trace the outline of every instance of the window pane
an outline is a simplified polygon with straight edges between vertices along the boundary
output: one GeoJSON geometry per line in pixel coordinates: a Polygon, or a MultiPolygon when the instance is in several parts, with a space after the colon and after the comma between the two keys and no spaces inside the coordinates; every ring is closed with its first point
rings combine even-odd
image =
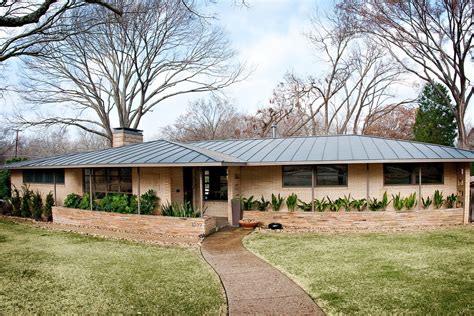
{"type": "Polygon", "coordinates": [[[408,184],[415,184],[417,176],[416,166],[412,164],[384,164],[384,183],[389,185],[408,184]]]}
{"type": "Polygon", "coordinates": [[[43,171],[41,176],[42,180],[41,184],[42,183],[53,183],[54,185],[54,177],[55,171],[43,171]]]}
{"type": "Polygon", "coordinates": [[[317,165],[316,168],[316,186],[343,186],[347,185],[347,165],[317,165]]]}
{"type": "Polygon", "coordinates": [[[227,200],[228,196],[227,187],[227,167],[216,167],[214,168],[209,168],[204,170],[204,200],[227,200]]]}
{"type": "MultiPolygon", "coordinates": [[[[441,184],[445,181],[443,181],[444,169],[444,164],[442,163],[431,163],[429,164],[424,164],[421,166],[422,180],[422,184],[441,184]]],[[[419,181],[417,176],[416,183],[420,182],[419,181]]]]}
{"type": "Polygon", "coordinates": [[[65,173],[63,169],[61,170],[56,170],[56,183],[59,184],[64,184],[65,182],[65,173]]]}
{"type": "Polygon", "coordinates": [[[283,187],[311,187],[312,179],[312,166],[283,166],[283,187]]]}
{"type": "Polygon", "coordinates": [[[23,182],[26,183],[49,184],[54,184],[54,176],[55,172],[60,178],[58,182],[57,180],[57,183],[62,184],[64,184],[64,170],[60,169],[61,170],[55,170],[41,169],[39,170],[24,170],[23,173],[23,182]]]}

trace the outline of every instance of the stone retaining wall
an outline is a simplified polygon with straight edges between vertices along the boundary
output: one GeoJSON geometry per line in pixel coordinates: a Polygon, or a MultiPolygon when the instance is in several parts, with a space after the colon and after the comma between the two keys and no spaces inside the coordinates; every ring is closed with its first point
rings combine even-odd
{"type": "Polygon", "coordinates": [[[426,210],[420,210],[400,212],[392,211],[383,211],[373,212],[369,211],[359,212],[346,212],[342,211],[336,212],[293,212],[295,213],[264,211],[266,212],[254,211],[245,211],[242,217],[256,220],[260,222],[265,226],[273,222],[281,223],[286,228],[300,230],[330,231],[385,230],[393,230],[422,227],[431,227],[463,224],[463,208],[456,208],[454,209],[426,210]]]}
{"type": "Polygon", "coordinates": [[[92,211],[68,208],[60,207],[53,207],[53,222],[61,224],[86,227],[91,227],[130,233],[159,235],[189,238],[200,238],[206,236],[215,231],[216,227],[216,219],[211,217],[197,218],[183,218],[162,216],[129,214],[112,213],[97,211],[92,211]]]}

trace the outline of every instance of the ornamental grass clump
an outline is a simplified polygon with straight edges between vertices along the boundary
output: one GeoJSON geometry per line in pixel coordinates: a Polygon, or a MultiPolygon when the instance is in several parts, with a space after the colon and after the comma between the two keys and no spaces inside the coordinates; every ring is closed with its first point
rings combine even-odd
{"type": "Polygon", "coordinates": [[[294,193],[293,193],[287,197],[286,202],[287,207],[289,212],[294,212],[297,206],[298,200],[297,195],[294,193]]]}
{"type": "Polygon", "coordinates": [[[187,201],[185,203],[181,204],[174,202],[168,202],[162,205],[161,210],[161,215],[163,216],[178,217],[195,218],[203,216],[206,210],[206,209],[201,210],[194,208],[191,202],[187,201]]]}
{"type": "Polygon", "coordinates": [[[268,207],[270,204],[270,202],[264,198],[263,194],[260,199],[256,201],[257,210],[262,211],[266,211],[268,207]]]}
{"type": "Polygon", "coordinates": [[[253,195],[248,198],[241,198],[241,205],[243,210],[251,210],[253,209],[255,204],[256,204],[256,201],[254,201],[254,197],[253,195]]]}
{"type": "Polygon", "coordinates": [[[405,201],[404,198],[401,197],[400,193],[399,193],[395,195],[392,195],[393,207],[398,211],[402,210],[405,205],[405,201]]]}
{"type": "Polygon", "coordinates": [[[424,209],[425,209],[429,208],[433,201],[431,198],[431,197],[428,196],[425,200],[423,197],[421,198],[422,202],[422,205],[424,209]]]}
{"type": "Polygon", "coordinates": [[[353,199],[350,203],[351,207],[359,212],[364,210],[367,206],[367,200],[364,198],[360,199],[353,199]]]}
{"type": "Polygon", "coordinates": [[[379,201],[378,199],[374,198],[368,201],[368,208],[372,211],[385,211],[391,201],[388,198],[387,192],[385,192],[382,199],[379,201]]]}
{"type": "Polygon", "coordinates": [[[312,209],[311,203],[307,203],[299,199],[298,200],[298,205],[297,203],[298,208],[299,208],[305,212],[311,211],[312,209]]]}
{"type": "Polygon", "coordinates": [[[455,207],[456,203],[458,199],[458,196],[454,194],[452,194],[446,197],[446,203],[448,208],[452,208],[455,207]]]}
{"type": "Polygon", "coordinates": [[[277,197],[272,193],[271,205],[272,211],[274,211],[275,212],[280,210],[282,205],[284,201],[284,199],[279,193],[277,197]]]}
{"type": "Polygon", "coordinates": [[[434,194],[433,202],[435,206],[436,209],[440,209],[444,202],[443,194],[442,191],[436,190],[434,194]]]}
{"type": "Polygon", "coordinates": [[[409,210],[413,209],[417,204],[417,201],[416,192],[414,192],[404,199],[404,203],[405,207],[409,210]]]}

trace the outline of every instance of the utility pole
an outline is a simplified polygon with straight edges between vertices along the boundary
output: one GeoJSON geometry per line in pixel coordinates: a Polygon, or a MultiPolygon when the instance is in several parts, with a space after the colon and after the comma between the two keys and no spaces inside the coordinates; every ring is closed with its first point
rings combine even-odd
{"type": "Polygon", "coordinates": [[[19,138],[19,134],[20,130],[18,129],[14,129],[15,132],[16,130],[16,134],[15,149],[15,158],[19,157],[18,156],[18,148],[19,138]]]}

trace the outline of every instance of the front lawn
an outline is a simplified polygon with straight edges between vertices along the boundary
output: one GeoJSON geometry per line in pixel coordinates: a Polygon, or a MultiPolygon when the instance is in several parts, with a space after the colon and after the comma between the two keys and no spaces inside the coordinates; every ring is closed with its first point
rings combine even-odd
{"type": "Polygon", "coordinates": [[[122,241],[115,241],[96,238],[70,233],[55,232],[0,220],[0,314],[66,314],[70,313],[87,314],[136,313],[159,314],[218,314],[223,310],[225,301],[218,279],[203,260],[199,257],[197,250],[155,246],[122,241]]]}
{"type": "Polygon", "coordinates": [[[253,233],[244,240],[245,246],[283,271],[308,291],[318,304],[329,314],[416,314],[420,315],[433,314],[474,314],[474,228],[470,226],[426,232],[405,233],[327,234],[309,234],[253,233]]]}

